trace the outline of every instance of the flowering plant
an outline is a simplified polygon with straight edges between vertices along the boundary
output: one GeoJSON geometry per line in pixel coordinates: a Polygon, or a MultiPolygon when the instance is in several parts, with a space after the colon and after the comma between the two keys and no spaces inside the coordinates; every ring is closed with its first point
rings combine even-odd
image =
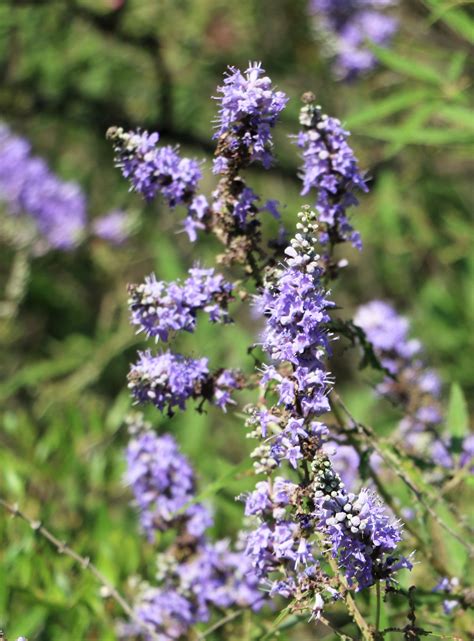
{"type": "MultiPolygon", "coordinates": [[[[397,580],[402,569],[413,570],[414,554],[404,543],[404,527],[400,517],[414,517],[392,501],[385,487],[403,457],[414,457],[423,443],[430,442],[430,452],[423,451],[437,483],[455,466],[472,467],[472,438],[467,438],[455,463],[455,446],[435,429],[442,419],[437,406],[440,384],[436,374],[424,368],[418,342],[407,337],[408,325],[389,305],[376,301],[360,307],[353,321],[340,321],[329,285],[347,264],[338,247],[348,242],[361,251],[363,243],[351,220],[350,207],[359,204],[355,194],[369,188],[348,141],[349,134],[337,119],[324,114],[311,92],[304,95],[300,116],[301,132],[293,137],[302,154],[302,195],[312,199],[295,217],[295,231],[282,228],[265,246],[265,209],[280,221],[278,202],[257,206],[261,200],[241,173],[253,163],[268,168],[274,160],[272,132],[288,100],[283,92],[275,90],[259,62],[242,72],[231,67],[218,93],[217,141],[213,171],[220,178],[210,198],[199,192],[202,163],[182,157],[178,148],[160,147],[158,133],[128,132],[113,126],[106,135],[113,141],[116,163],[133,188],[149,201],[160,194],[171,207],[186,207],[184,227],[192,243],[203,233],[214,234],[224,248],[215,261],[229,276],[216,272],[214,267],[192,267],[185,281],[166,283],[148,275],[143,284],[129,286],[131,322],[148,337],[169,345],[166,350],[141,352],[129,375],[129,387],[137,404],[151,404],[169,416],[192,403],[201,413],[209,402],[226,411],[239,409],[239,391],[252,390],[255,398],[243,408],[250,437],[259,441],[251,456],[256,477],[255,489],[238,497],[244,504],[245,519],[234,553],[226,544],[208,542],[205,534],[212,522],[208,509],[193,498],[194,475],[171,435],[157,436],[142,418],[132,420],[132,436],[127,455],[127,474],[147,537],[154,542],[157,532],[176,529],[175,541],[158,557],[157,587],[142,583],[136,599],[135,618],[150,627],[145,631],[125,626],[121,632],[166,640],[186,636],[198,621],[208,621],[217,607],[270,611],[281,598],[288,601],[282,612],[321,622],[339,634],[330,612],[343,604],[363,640],[383,639],[390,630],[381,626],[381,594],[407,594],[410,610],[406,625],[394,628],[409,638],[430,633],[417,623],[413,589],[405,593],[397,580]],[[384,376],[376,391],[401,407],[405,414],[398,429],[402,440],[399,457],[379,442],[373,430],[356,422],[335,390],[336,381],[329,370],[335,339],[349,336],[384,376]],[[238,300],[252,309],[259,326],[252,349],[260,352],[253,374],[212,366],[204,354],[185,356],[170,349],[181,331],[194,332],[198,322],[231,323],[238,312],[238,300]],[[377,606],[376,620],[368,620],[359,607],[360,597],[374,589],[377,606]],[[356,467],[369,454],[368,473],[361,478],[356,467]],[[188,550],[183,556],[181,539],[188,550]]],[[[401,476],[415,496],[419,493],[410,475],[401,476]]]]}
{"type": "MultiPolygon", "coordinates": [[[[253,188],[252,167],[266,170],[276,164],[278,147],[272,138],[289,98],[275,87],[259,62],[243,71],[231,66],[217,92],[216,150],[212,169],[214,190],[204,193],[205,162],[185,157],[179,148],[163,144],[159,133],[112,126],[108,131],[118,169],[148,204],[159,198],[184,220],[175,226],[190,240],[188,272],[170,283],[161,274],[136,277],[128,287],[129,326],[123,349],[131,346],[133,330],[145,340],[128,372],[130,399],[141,411],[129,415],[123,481],[133,497],[132,505],[149,563],[133,573],[119,590],[103,571],[15,506],[0,499],[1,506],[98,579],[107,610],[115,616],[114,634],[123,639],[268,639],[290,633],[301,622],[316,636],[371,641],[394,638],[417,639],[444,631],[473,605],[467,584],[468,572],[435,555],[419,522],[428,523],[469,556],[468,524],[445,495],[466,481],[474,469],[472,436],[453,433],[442,407],[442,379],[426,365],[421,343],[411,337],[409,322],[388,303],[377,300],[363,304],[351,314],[337,288],[351,257],[363,249],[363,239],[351,214],[371,185],[349,142],[349,132],[337,118],[326,115],[313,94],[306,92],[289,149],[299,150],[302,203],[282,219],[283,205],[253,188]],[[199,461],[189,454],[179,415],[185,412],[186,429],[193,430],[198,419],[220,427],[224,412],[245,431],[254,448],[208,487],[198,475],[199,461]],[[375,402],[388,403],[399,414],[391,426],[361,422],[349,408],[338,353],[352,348],[353,358],[372,366],[375,402]],[[227,336],[242,323],[252,327],[253,341],[235,362],[224,353],[219,359],[200,337],[203,325],[227,336]],[[238,514],[239,528],[222,526],[228,509],[238,514]],[[213,496],[217,486],[235,506],[225,509],[213,496]],[[422,565],[432,584],[420,585],[418,569],[422,565]],[[225,480],[243,481],[236,492],[225,486],[225,480]],[[436,613],[435,623],[426,613],[430,606],[436,613]],[[111,600],[124,611],[116,617],[111,600]]],[[[0,143],[6,169],[0,176],[0,185],[8,214],[31,223],[35,248],[71,250],[85,237],[85,203],[80,190],[62,182],[8,131],[0,143]],[[62,222],[71,206],[73,234],[62,222]],[[70,200],[61,197],[71,189],[78,198],[70,200]],[[42,168],[37,182],[33,168],[42,168]]],[[[114,211],[92,224],[94,234],[116,245],[125,239],[121,213],[114,211]]]]}

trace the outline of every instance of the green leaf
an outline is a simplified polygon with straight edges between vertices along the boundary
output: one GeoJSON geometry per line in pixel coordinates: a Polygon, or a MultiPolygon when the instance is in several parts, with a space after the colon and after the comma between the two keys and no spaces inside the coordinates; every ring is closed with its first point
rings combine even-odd
{"type": "Polygon", "coordinates": [[[446,421],[449,432],[452,436],[459,437],[463,437],[468,433],[469,421],[467,405],[462,389],[458,383],[453,383],[451,387],[448,408],[446,421]]]}
{"type": "Polygon", "coordinates": [[[452,56],[447,74],[447,77],[453,82],[459,79],[464,69],[465,64],[467,59],[467,53],[459,51],[456,51],[452,56]]]}
{"type": "Polygon", "coordinates": [[[439,86],[443,85],[443,77],[438,71],[415,60],[406,58],[394,51],[380,47],[370,42],[368,46],[382,63],[390,69],[411,78],[439,86]]]}
{"type": "Polygon", "coordinates": [[[451,122],[454,125],[474,131],[474,116],[472,111],[473,110],[459,106],[448,105],[441,107],[438,113],[439,117],[451,122]]]}
{"type": "Polygon", "coordinates": [[[349,115],[345,120],[345,125],[352,129],[361,125],[369,124],[373,122],[392,115],[414,105],[416,105],[425,100],[434,97],[433,90],[421,89],[419,90],[409,90],[390,95],[365,109],[349,115]]]}
{"type": "Polygon", "coordinates": [[[452,129],[441,129],[434,127],[427,127],[416,130],[406,130],[402,128],[394,127],[381,127],[374,127],[358,132],[369,137],[389,142],[399,143],[399,144],[438,145],[470,144],[474,143],[474,134],[462,130],[452,129]]]}
{"type": "Polygon", "coordinates": [[[426,3],[434,10],[432,14],[432,22],[436,22],[438,20],[442,20],[460,35],[466,39],[471,43],[474,43],[474,22],[465,12],[458,8],[442,0],[426,0],[426,3]]]}

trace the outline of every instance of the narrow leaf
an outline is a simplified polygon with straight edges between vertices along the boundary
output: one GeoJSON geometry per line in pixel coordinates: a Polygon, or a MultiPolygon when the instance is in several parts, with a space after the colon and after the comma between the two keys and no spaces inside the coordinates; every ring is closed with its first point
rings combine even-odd
{"type": "Polygon", "coordinates": [[[398,52],[380,47],[370,42],[369,46],[379,60],[387,67],[397,72],[409,77],[438,86],[443,85],[443,80],[442,76],[438,71],[415,60],[403,57],[398,52]]]}
{"type": "Polygon", "coordinates": [[[453,383],[451,387],[446,421],[449,432],[452,436],[459,437],[464,437],[468,432],[469,422],[467,404],[462,389],[458,383],[453,383]]]}

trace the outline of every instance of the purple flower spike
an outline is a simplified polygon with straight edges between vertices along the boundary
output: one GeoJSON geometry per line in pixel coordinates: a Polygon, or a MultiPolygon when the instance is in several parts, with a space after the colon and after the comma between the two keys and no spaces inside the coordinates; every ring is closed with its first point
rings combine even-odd
{"type": "Polygon", "coordinates": [[[146,131],[126,132],[121,128],[111,127],[106,135],[113,142],[116,166],[120,168],[124,177],[130,180],[132,190],[137,191],[148,201],[152,201],[158,193],[162,195],[169,206],[173,208],[179,204],[187,207],[188,212],[184,222],[184,229],[192,242],[197,239],[197,230],[205,228],[204,220],[208,212],[208,204],[204,195],[197,195],[198,184],[202,177],[201,162],[180,155],[178,147],[158,146],[159,134],[155,132],[150,134],[146,131]]]}
{"type": "MultiPolygon", "coordinates": [[[[214,523],[208,509],[196,499],[195,475],[187,458],[181,453],[175,440],[171,435],[158,436],[139,414],[129,421],[131,437],[126,453],[127,467],[125,478],[132,490],[142,527],[150,541],[154,541],[156,533],[174,530],[174,544],[158,556],[156,586],[139,584],[134,608],[138,619],[152,627],[162,641],[168,641],[186,635],[193,625],[210,619],[213,608],[249,607],[256,612],[266,602],[258,588],[258,579],[242,549],[243,541],[239,541],[233,550],[227,540],[211,541],[207,530],[214,523]]],[[[122,626],[122,635],[126,638],[144,633],[135,623],[122,626]]]]}
{"type": "Polygon", "coordinates": [[[151,402],[161,411],[166,409],[171,414],[176,406],[184,411],[188,399],[198,397],[209,373],[208,362],[206,358],[196,360],[172,353],[168,351],[155,356],[148,350],[139,354],[139,360],[131,369],[129,375],[129,388],[137,401],[142,402],[151,402]]]}
{"type": "Polygon", "coordinates": [[[347,213],[347,208],[359,204],[353,192],[357,190],[368,191],[365,181],[359,170],[357,160],[348,142],[349,132],[343,129],[339,120],[323,114],[320,106],[314,104],[314,96],[306,93],[303,99],[308,103],[301,109],[300,122],[303,128],[296,138],[296,143],[302,152],[303,165],[301,169],[301,178],[303,182],[302,195],[306,195],[314,190],[316,194],[316,206],[319,216],[319,221],[325,225],[325,233],[320,235],[320,241],[325,244],[349,241],[357,248],[361,248],[360,236],[350,224],[347,213]]]}
{"type": "Polygon", "coordinates": [[[153,274],[147,277],[142,285],[129,285],[129,305],[131,313],[131,322],[148,336],[167,341],[171,332],[183,330],[194,332],[197,313],[200,309],[207,313],[211,322],[229,322],[227,304],[231,297],[233,286],[213,270],[195,267],[189,270],[189,276],[182,284],[178,282],[166,283],[162,281],[157,281],[153,274]]]}
{"type": "Polygon", "coordinates": [[[12,134],[8,127],[0,124],[0,197],[6,204],[9,215],[26,215],[32,220],[46,247],[65,251],[73,249],[80,241],[86,225],[86,199],[80,187],[75,183],[62,181],[51,171],[42,159],[31,156],[29,142],[12,134]]]}
{"type": "Polygon", "coordinates": [[[131,367],[128,378],[128,386],[137,402],[142,403],[152,403],[161,411],[166,410],[169,415],[173,414],[176,407],[182,410],[186,409],[186,402],[190,399],[196,399],[209,400],[225,411],[228,404],[233,403],[230,395],[231,391],[240,388],[240,382],[237,376],[225,370],[215,375],[209,373],[207,358],[193,359],[168,351],[155,356],[149,350],[139,353],[139,361],[131,367]]]}
{"type": "Polygon", "coordinates": [[[201,178],[200,163],[195,160],[180,156],[177,148],[169,146],[158,147],[159,135],[156,131],[150,134],[146,131],[125,132],[120,128],[111,128],[108,132],[108,137],[114,142],[115,160],[117,166],[121,169],[124,176],[130,180],[132,189],[140,193],[148,200],[152,200],[160,192],[171,207],[185,203],[195,193],[198,183],[201,178]]]}
{"type": "Polygon", "coordinates": [[[442,432],[443,417],[440,404],[441,382],[438,376],[433,370],[427,369],[422,357],[422,347],[419,341],[410,337],[410,325],[408,319],[399,315],[393,307],[386,302],[374,300],[358,308],[354,320],[355,324],[363,329],[381,363],[394,377],[386,377],[377,387],[377,392],[402,409],[405,415],[398,425],[399,436],[406,447],[424,457],[428,451],[431,455],[431,463],[447,469],[468,465],[469,449],[473,449],[468,436],[462,445],[459,457],[455,453],[457,448],[451,436],[442,432]]]}
{"type": "Polygon", "coordinates": [[[388,47],[399,25],[395,19],[380,12],[397,4],[396,0],[310,0],[309,7],[310,14],[314,16],[316,29],[321,33],[322,37],[330,43],[335,59],[334,70],[337,77],[349,80],[373,69],[377,63],[376,57],[366,45],[367,41],[374,43],[382,47],[388,47]]]}
{"type": "Polygon", "coordinates": [[[401,538],[401,524],[389,516],[377,495],[364,487],[358,495],[347,493],[342,481],[328,462],[323,463],[317,475],[317,489],[315,494],[316,510],[319,526],[331,542],[333,556],[343,568],[350,584],[356,584],[359,590],[369,586],[382,579],[390,582],[395,571],[403,567],[411,569],[412,565],[409,559],[393,556],[401,538]]]}
{"type": "MultiPolygon", "coordinates": [[[[263,365],[261,379],[262,401],[260,406],[248,408],[250,435],[261,441],[252,454],[256,473],[266,475],[270,480],[258,483],[254,491],[245,496],[245,514],[258,520],[255,529],[248,535],[246,551],[257,574],[272,596],[279,595],[299,602],[301,609],[310,609],[312,618],[319,618],[324,605],[323,594],[328,594],[327,600],[337,598],[329,576],[320,568],[316,556],[322,545],[330,545],[332,554],[352,587],[360,590],[380,581],[395,582],[395,573],[402,568],[411,568],[411,561],[396,554],[402,531],[399,523],[390,518],[376,494],[363,488],[358,495],[348,493],[328,456],[328,450],[338,446],[334,441],[330,448],[328,426],[316,419],[331,408],[327,399],[332,382],[325,363],[329,348],[329,311],[333,305],[322,283],[323,272],[315,248],[319,233],[318,215],[307,207],[298,216],[297,233],[285,251],[285,258],[280,265],[267,272],[267,279],[255,303],[265,320],[261,343],[273,364],[263,365]],[[276,469],[283,471],[289,468],[299,471],[299,484],[272,475],[276,469]],[[276,405],[267,409],[265,405],[273,396],[276,405]]],[[[346,453],[354,467],[359,465],[359,458],[352,448],[346,453]]]]}
{"type": "MultiPolygon", "coordinates": [[[[229,67],[229,71],[223,85],[218,88],[219,115],[217,121],[217,130],[213,138],[231,137],[230,152],[238,150],[240,146],[246,148],[251,162],[256,161],[261,162],[266,169],[270,166],[272,159],[272,141],[271,130],[275,125],[288,100],[284,92],[273,90],[270,78],[265,75],[265,71],[259,63],[252,63],[244,73],[234,67],[229,67]]],[[[227,168],[225,158],[219,158],[214,165],[214,171],[219,174],[227,168]]]]}
{"type": "Polygon", "coordinates": [[[206,529],[212,525],[212,519],[208,511],[200,504],[192,505],[184,511],[181,509],[194,499],[195,484],[194,473],[187,460],[180,452],[176,442],[171,435],[158,436],[150,429],[144,429],[133,435],[126,452],[127,468],[125,479],[132,489],[139,512],[141,525],[150,540],[153,540],[157,531],[163,531],[178,526],[183,527],[194,537],[200,537],[206,529]]]}

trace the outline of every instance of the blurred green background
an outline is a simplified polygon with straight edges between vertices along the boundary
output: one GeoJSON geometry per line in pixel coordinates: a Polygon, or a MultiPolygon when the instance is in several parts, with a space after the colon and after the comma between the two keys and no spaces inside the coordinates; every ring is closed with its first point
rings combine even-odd
{"type": "MultiPolygon", "coordinates": [[[[110,0],[4,0],[0,4],[0,118],[29,140],[62,178],[80,181],[88,197],[90,219],[118,206],[136,214],[139,224],[133,237],[120,249],[92,239],[72,253],[51,252],[33,260],[16,318],[0,324],[1,360],[0,490],[3,496],[46,524],[82,554],[91,557],[118,588],[127,593],[127,579],[131,574],[153,575],[155,550],[140,537],[128,490],[122,485],[123,449],[128,439],[122,422],[130,406],[124,379],[137,348],[144,345],[127,323],[126,286],[153,270],[163,280],[177,277],[197,259],[210,265],[217,247],[207,238],[193,247],[178,230],[183,211],[169,211],[159,202],[146,207],[116,171],[105,133],[110,124],[159,130],[165,142],[180,143],[185,154],[207,159],[204,186],[210,192],[214,181],[210,169],[215,88],[228,64],[246,67],[248,60],[261,60],[275,84],[292,98],[275,133],[277,164],[271,171],[250,171],[249,179],[258,194],[284,203],[284,218],[290,230],[303,199],[299,195],[297,150],[287,138],[298,131],[299,96],[313,90],[326,112],[339,117],[349,130],[361,166],[369,173],[371,190],[355,213],[355,225],[362,233],[364,252],[350,252],[350,267],[336,284],[334,296],[348,315],[359,304],[376,297],[389,300],[413,319],[413,333],[425,343],[427,360],[439,371],[446,385],[459,382],[469,403],[474,389],[473,367],[474,285],[472,156],[474,133],[469,52],[474,36],[471,8],[439,0],[402,2],[396,11],[401,27],[391,50],[376,51],[381,63],[373,73],[350,84],[335,82],[303,0],[131,0],[123,2],[110,0]]],[[[115,640],[114,623],[121,614],[111,601],[101,598],[94,578],[57,554],[22,523],[0,514],[0,624],[13,640],[19,633],[38,641],[115,640]]],[[[216,510],[216,535],[234,534],[243,512],[233,496],[251,486],[252,480],[232,472],[250,450],[241,418],[211,410],[203,415],[191,410],[170,420],[151,410],[148,415],[160,431],[172,430],[198,470],[202,489],[213,483],[208,494],[216,510]]],[[[243,313],[242,322],[226,329],[201,323],[197,335],[179,339],[179,350],[195,354],[196,346],[215,363],[252,368],[252,361],[244,352],[254,339],[254,326],[243,313]]],[[[375,403],[370,387],[354,380],[358,370],[356,354],[345,355],[335,365],[338,380],[357,417],[384,425],[393,420],[389,408],[375,403]]],[[[0,255],[0,292],[6,285],[16,253],[4,243],[0,255]]],[[[437,552],[463,568],[466,560],[432,533],[437,552]]],[[[312,626],[301,626],[287,633],[294,639],[314,639],[312,626]]],[[[435,574],[422,577],[434,586],[435,574]]],[[[433,625],[443,616],[436,612],[433,625]]]]}

